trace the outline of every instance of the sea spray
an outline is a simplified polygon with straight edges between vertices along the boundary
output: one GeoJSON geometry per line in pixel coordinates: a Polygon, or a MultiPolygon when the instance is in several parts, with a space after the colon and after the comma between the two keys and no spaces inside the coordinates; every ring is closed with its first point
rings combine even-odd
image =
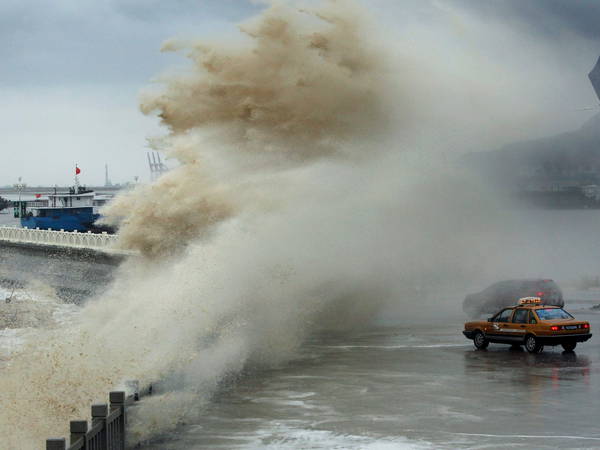
{"type": "Polygon", "coordinates": [[[357,152],[375,150],[355,143],[382,132],[388,122],[384,80],[385,68],[384,59],[377,47],[365,39],[364,12],[351,2],[329,2],[319,11],[298,10],[279,4],[270,7],[258,18],[239,27],[247,39],[235,47],[210,46],[203,43],[168,41],[162,50],[186,52],[192,64],[189,71],[163,79],[165,88],[143,95],[141,108],[146,114],[157,113],[171,133],[162,143],[168,155],[181,164],[154,185],[140,188],[128,196],[122,197],[104,212],[116,222],[126,210],[120,229],[122,246],[143,250],[144,254],[155,255],[177,248],[194,238],[206,236],[222,222],[234,216],[242,209],[256,209],[270,201],[277,184],[270,176],[289,168],[308,164],[322,158],[347,156],[357,152]]]}
{"type": "MultiPolygon", "coordinates": [[[[497,113],[483,93],[495,90],[487,81],[501,69],[477,57],[477,66],[457,64],[452,70],[468,77],[447,77],[446,62],[429,57],[434,44],[409,42],[395,56],[393,77],[384,48],[393,41],[378,42],[364,11],[348,2],[332,1],[315,11],[297,10],[279,3],[243,26],[244,42],[226,47],[177,41],[165,43],[165,49],[187,52],[192,64],[188,71],[162,77],[162,85],[143,96],[142,111],[158,114],[168,130],[160,145],[179,165],[152,185],[140,187],[117,198],[106,211],[111,221],[120,223],[120,246],[142,252],[122,265],[109,289],[84,307],[78,319],[60,329],[39,329],[0,373],[0,434],[9,448],[40,448],[45,437],[67,434],[68,420],[88,417],[90,403],[106,400],[106,393],[133,378],[147,384],[159,381],[162,388],[155,397],[142,401],[131,422],[137,439],[168,431],[184,419],[196,416],[221,383],[249,366],[272,366],[285,362],[313,330],[367,326],[381,308],[409,322],[418,310],[441,316],[460,307],[461,296],[473,280],[534,276],[553,265],[546,248],[529,251],[527,239],[512,229],[511,214],[501,210],[483,182],[469,177],[430,150],[446,150],[449,135],[454,146],[464,138],[472,149],[485,140],[504,111],[512,124],[520,102],[509,96],[497,113]],[[481,108],[464,107],[464,99],[476,96],[481,108]],[[465,139],[457,125],[469,124],[465,139]]],[[[451,52],[446,60],[464,61],[451,52]]],[[[495,133],[505,136],[508,131],[501,127],[495,133]]]]}
{"type": "MultiPolygon", "coordinates": [[[[380,56],[368,45],[355,5],[330,2],[317,13],[281,5],[271,6],[259,17],[241,28],[249,40],[237,49],[219,49],[193,44],[189,51],[194,70],[166,80],[164,92],[143,99],[142,111],[157,112],[171,132],[165,141],[167,153],[181,165],[155,183],[118,197],[105,214],[120,223],[121,246],[142,251],[141,257],[123,264],[109,290],[84,308],[78,321],[59,329],[40,329],[11,360],[0,376],[0,433],[12,448],[39,448],[45,437],[67,434],[68,420],[87,416],[90,403],[104,400],[107,392],[131,378],[146,383],[162,380],[170,389],[138,410],[139,437],[171,429],[182,418],[197,411],[225,375],[238,373],[247,364],[274,364],[287,358],[317,321],[327,301],[341,302],[358,285],[365,292],[364,280],[374,287],[372,305],[377,304],[377,276],[345,262],[343,239],[329,240],[330,229],[310,220],[313,205],[330,212],[330,204],[315,205],[299,183],[308,174],[299,169],[327,158],[340,158],[359,150],[374,130],[383,130],[386,122],[380,56]],[[152,417],[156,405],[173,412],[163,423],[144,423],[143,419],[152,417]],[[297,241],[306,231],[313,235],[307,245],[297,241]],[[315,244],[328,253],[320,256],[315,244]]],[[[165,49],[180,48],[180,44],[170,42],[165,49]]]]}

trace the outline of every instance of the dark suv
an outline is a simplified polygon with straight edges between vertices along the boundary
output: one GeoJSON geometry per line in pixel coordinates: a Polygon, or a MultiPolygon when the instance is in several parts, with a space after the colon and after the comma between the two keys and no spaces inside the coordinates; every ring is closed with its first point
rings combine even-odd
{"type": "Polygon", "coordinates": [[[564,303],[562,292],[556,283],[550,279],[523,279],[519,280],[512,280],[500,281],[477,293],[467,295],[463,303],[463,309],[470,317],[475,317],[485,313],[493,313],[504,307],[514,305],[520,298],[527,297],[539,297],[542,304],[563,307],[564,303]]]}

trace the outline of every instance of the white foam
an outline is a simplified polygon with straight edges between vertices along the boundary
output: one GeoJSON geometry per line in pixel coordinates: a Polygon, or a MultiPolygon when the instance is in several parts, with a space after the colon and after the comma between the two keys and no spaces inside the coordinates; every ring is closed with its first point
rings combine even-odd
{"type": "MultiPolygon", "coordinates": [[[[346,449],[383,450],[426,449],[439,448],[426,441],[413,440],[403,437],[385,437],[337,433],[330,431],[290,426],[285,424],[274,422],[257,431],[254,444],[262,448],[275,449],[346,449]]],[[[248,448],[246,443],[237,448],[248,448]]]]}
{"type": "Polygon", "coordinates": [[[30,289],[0,289],[0,360],[8,361],[11,355],[18,351],[29,340],[35,340],[44,329],[61,327],[75,320],[80,310],[78,306],[64,303],[45,288],[40,292],[30,289]]]}

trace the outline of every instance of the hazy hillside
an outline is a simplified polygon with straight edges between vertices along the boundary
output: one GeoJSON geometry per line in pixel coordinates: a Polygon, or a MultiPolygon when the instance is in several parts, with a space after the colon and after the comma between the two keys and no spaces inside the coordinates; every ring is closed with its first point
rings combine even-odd
{"type": "Polygon", "coordinates": [[[463,159],[465,165],[486,176],[492,176],[495,181],[501,185],[514,186],[516,181],[519,187],[523,188],[532,181],[573,185],[578,184],[596,184],[600,177],[600,113],[593,117],[578,130],[536,140],[515,143],[493,151],[467,154],[463,159]]]}

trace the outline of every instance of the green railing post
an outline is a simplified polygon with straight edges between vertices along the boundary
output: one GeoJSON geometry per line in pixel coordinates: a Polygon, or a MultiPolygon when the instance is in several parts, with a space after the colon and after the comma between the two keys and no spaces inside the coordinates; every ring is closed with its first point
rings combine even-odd
{"type": "Polygon", "coordinates": [[[86,449],[86,434],[88,430],[88,422],[84,420],[80,420],[76,421],[70,421],[70,445],[73,446],[81,437],[84,442],[82,449],[86,449]]]}
{"type": "Polygon", "coordinates": [[[53,438],[51,439],[47,439],[46,442],[46,450],[66,450],[66,440],[63,438],[53,438]]]}
{"type": "Polygon", "coordinates": [[[108,413],[108,404],[95,404],[91,406],[92,426],[93,427],[98,424],[102,425],[101,431],[99,433],[97,438],[99,442],[98,450],[108,450],[108,440],[107,431],[106,420],[108,413]]]}
{"type": "Polygon", "coordinates": [[[121,417],[118,422],[119,436],[119,447],[116,448],[119,450],[125,450],[125,424],[126,426],[125,403],[126,395],[124,391],[113,391],[109,393],[110,406],[111,412],[116,409],[120,409],[121,413],[121,417]]]}

